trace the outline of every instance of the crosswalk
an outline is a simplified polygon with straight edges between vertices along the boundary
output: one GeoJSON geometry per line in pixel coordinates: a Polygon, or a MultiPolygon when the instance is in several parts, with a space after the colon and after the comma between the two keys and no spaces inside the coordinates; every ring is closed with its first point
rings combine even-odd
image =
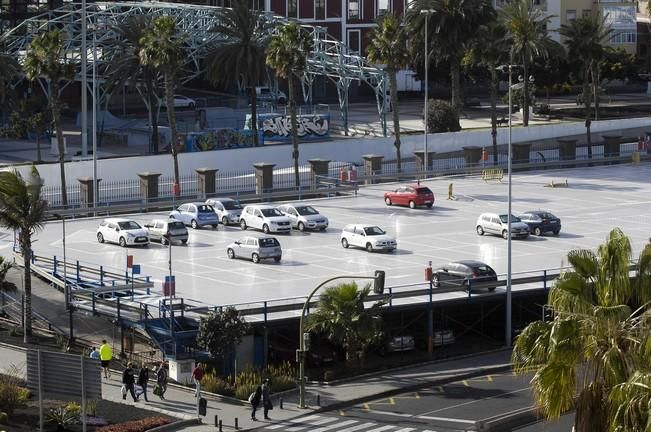
{"type": "Polygon", "coordinates": [[[305,417],[279,422],[262,428],[262,430],[280,432],[454,432],[454,429],[423,429],[415,427],[403,427],[399,425],[384,425],[368,421],[347,419],[344,417],[332,417],[316,415],[311,415],[305,417]]]}

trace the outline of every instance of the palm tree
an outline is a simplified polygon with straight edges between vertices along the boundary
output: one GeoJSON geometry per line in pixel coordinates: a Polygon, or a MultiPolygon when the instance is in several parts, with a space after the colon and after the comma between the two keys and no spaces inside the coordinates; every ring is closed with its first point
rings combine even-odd
{"type": "Polygon", "coordinates": [[[126,85],[134,86],[140,89],[144,86],[144,100],[147,107],[152,128],[151,140],[153,153],[158,153],[159,147],[158,122],[159,100],[156,90],[159,74],[157,69],[151,66],[142,64],[140,56],[141,42],[145,30],[151,26],[151,19],[144,15],[136,15],[127,19],[123,24],[113,28],[118,37],[112,42],[119,54],[118,59],[111,67],[111,71],[108,77],[108,91],[110,92],[114,89],[121,89],[126,85]]]}
{"type": "Polygon", "coordinates": [[[413,49],[418,50],[423,46],[425,20],[428,19],[428,46],[437,62],[446,62],[450,65],[451,91],[451,103],[458,112],[461,107],[460,67],[464,51],[467,45],[476,35],[481,25],[490,20],[494,13],[491,3],[486,0],[415,0],[410,5],[409,11],[406,16],[406,22],[408,26],[413,49]],[[427,14],[421,14],[420,10],[429,10],[434,12],[427,14]]]}
{"type": "Polygon", "coordinates": [[[180,35],[177,31],[175,19],[169,16],[159,16],[153,20],[152,25],[145,29],[141,38],[139,54],[141,65],[153,67],[163,75],[167,116],[170,129],[170,149],[174,164],[174,186],[175,195],[180,196],[176,121],[174,105],[174,99],[175,79],[184,62],[184,35],[180,35]]]}
{"type": "Polygon", "coordinates": [[[46,215],[47,203],[41,196],[42,181],[36,167],[32,167],[29,179],[23,179],[18,172],[13,170],[0,172],[0,226],[19,232],[19,246],[23,258],[24,268],[25,317],[24,342],[28,342],[32,332],[31,278],[32,235],[43,228],[43,222],[46,215]]]}
{"type": "Polygon", "coordinates": [[[501,11],[501,18],[509,34],[511,48],[510,52],[511,58],[521,64],[523,69],[523,125],[528,127],[529,115],[529,68],[536,57],[547,57],[549,48],[554,43],[548,35],[546,29],[551,17],[539,9],[532,8],[530,0],[516,0],[505,5],[501,11]]]}
{"type": "Polygon", "coordinates": [[[8,54],[4,50],[0,52],[0,102],[2,106],[6,106],[6,85],[8,81],[17,76],[22,72],[20,65],[14,57],[8,54]]]}
{"type": "Polygon", "coordinates": [[[603,60],[605,52],[605,46],[611,36],[612,30],[600,14],[595,14],[582,17],[561,26],[560,33],[565,39],[565,44],[568,49],[570,64],[574,65],[583,82],[583,103],[585,110],[586,137],[588,146],[588,157],[592,159],[592,150],[590,129],[591,117],[591,102],[594,94],[595,105],[598,106],[598,75],[599,63],[603,60]],[[591,79],[595,91],[591,95],[591,79]]]}
{"type": "Polygon", "coordinates": [[[381,337],[381,324],[380,309],[383,303],[379,302],[367,309],[364,305],[370,293],[370,284],[360,290],[355,282],[350,282],[327,288],[320,297],[316,311],[309,316],[306,327],[308,331],[313,330],[324,335],[332,342],[342,346],[346,353],[346,361],[351,364],[356,360],[359,353],[362,360],[365,349],[381,337]]]}
{"type": "Polygon", "coordinates": [[[72,64],[67,62],[64,53],[64,42],[62,34],[56,28],[33,38],[25,56],[23,67],[28,79],[33,80],[43,77],[49,82],[48,102],[51,111],[57,139],[58,157],[60,168],[62,203],[65,207],[68,203],[67,196],[65,168],[64,139],[61,124],[61,105],[59,81],[72,78],[74,69],[72,64]]]}
{"type": "Polygon", "coordinates": [[[389,78],[389,84],[392,112],[397,164],[398,171],[401,171],[400,134],[399,111],[397,92],[397,72],[407,64],[409,59],[407,48],[407,37],[399,19],[393,13],[386,13],[377,21],[377,27],[373,28],[369,36],[370,43],[368,47],[367,56],[370,61],[376,63],[384,64],[389,78]]]}
{"type": "Polygon", "coordinates": [[[210,30],[224,36],[226,41],[216,46],[208,53],[206,63],[206,72],[208,80],[215,84],[221,84],[228,86],[238,83],[241,87],[250,89],[251,119],[251,125],[255,146],[258,146],[257,103],[256,87],[266,80],[265,51],[268,40],[267,22],[259,13],[249,9],[247,0],[238,0],[233,2],[232,8],[221,8],[217,14],[218,23],[210,30]]]}
{"type": "Polygon", "coordinates": [[[300,77],[304,72],[307,64],[307,57],[314,47],[309,34],[305,31],[295,22],[290,23],[279,26],[270,41],[266,51],[266,64],[274,70],[279,76],[288,80],[288,108],[290,116],[293,151],[292,155],[294,160],[295,182],[297,189],[300,185],[299,168],[298,134],[294,82],[295,75],[300,77]]]}
{"type": "Polygon", "coordinates": [[[618,229],[612,229],[605,243],[595,252],[580,249],[569,252],[567,258],[573,270],[562,273],[548,296],[555,316],[552,322],[534,322],[523,331],[516,341],[513,354],[514,370],[519,373],[535,372],[531,382],[535,401],[546,418],[557,418],[569,409],[576,409],[575,432],[606,432],[611,422],[607,415],[609,392],[632,377],[639,364],[640,351],[648,348],[649,307],[651,279],[651,244],[642,251],[635,277],[630,278],[629,271],[632,254],[630,240],[618,229]]]}

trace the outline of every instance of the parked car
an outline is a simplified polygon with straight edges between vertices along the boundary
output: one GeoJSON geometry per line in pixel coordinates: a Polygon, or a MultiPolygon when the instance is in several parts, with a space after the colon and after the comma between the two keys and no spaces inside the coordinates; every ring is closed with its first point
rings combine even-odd
{"type": "Polygon", "coordinates": [[[243,207],[239,201],[229,198],[214,198],[206,200],[206,204],[212,206],[218,218],[224,226],[231,224],[239,224],[240,217],[243,207]]]}
{"type": "MultiPolygon", "coordinates": [[[[508,239],[508,217],[506,214],[484,213],[479,216],[476,222],[476,231],[478,235],[491,234],[501,235],[504,239],[508,239]]],[[[511,214],[511,234],[513,238],[521,237],[525,238],[529,236],[529,229],[528,225],[515,216],[511,214]]]]}
{"type": "MultiPolygon", "coordinates": [[[[174,108],[183,108],[194,109],[196,106],[196,101],[193,99],[186,96],[177,94],[173,96],[173,103],[174,108]]],[[[165,98],[163,98],[161,104],[162,107],[165,108],[167,107],[167,102],[165,98]]]]}
{"type": "Polygon", "coordinates": [[[149,243],[149,236],[147,231],[139,225],[136,221],[123,218],[107,218],[102,221],[97,229],[96,236],[99,243],[109,242],[118,244],[123,247],[141,245],[146,247],[149,243]]]}
{"type": "Polygon", "coordinates": [[[257,94],[256,96],[258,101],[272,103],[275,99],[279,105],[285,105],[287,102],[287,97],[285,93],[279,89],[275,91],[270,87],[266,86],[259,86],[255,88],[257,94]]]}
{"type": "Polygon", "coordinates": [[[227,254],[230,259],[241,258],[251,259],[255,263],[259,263],[261,259],[273,259],[277,262],[281,261],[282,253],[281,245],[275,237],[268,236],[262,237],[245,237],[235,241],[227,246],[227,254]]]}
{"type": "Polygon", "coordinates": [[[376,226],[367,224],[352,224],[344,227],[342,231],[340,240],[343,247],[347,248],[350,246],[365,248],[368,252],[379,251],[392,251],[396,249],[397,245],[397,241],[380,228],[376,226]]]}
{"type": "Polygon", "coordinates": [[[301,231],[306,229],[321,230],[325,230],[328,226],[328,218],[322,215],[313,207],[309,205],[297,204],[284,204],[277,207],[281,212],[291,220],[291,226],[301,231]]]}
{"type": "Polygon", "coordinates": [[[216,229],[217,229],[219,222],[214,210],[212,207],[204,203],[198,202],[186,203],[181,205],[169,214],[169,218],[178,220],[195,229],[205,226],[211,226],[216,229]]]}
{"type": "Polygon", "coordinates": [[[240,218],[240,226],[243,231],[249,227],[262,230],[266,234],[270,232],[291,232],[291,223],[290,219],[273,206],[269,205],[246,205],[242,211],[240,218]]]}
{"type": "Polygon", "coordinates": [[[452,344],[455,342],[455,338],[453,330],[448,329],[444,330],[435,330],[433,333],[433,346],[440,346],[452,344]]]}
{"type": "Polygon", "coordinates": [[[384,348],[384,352],[388,353],[395,352],[399,352],[410,351],[415,349],[415,341],[413,336],[409,335],[397,334],[393,334],[387,338],[384,348]]]}
{"type": "Polygon", "coordinates": [[[539,210],[535,211],[528,211],[518,216],[522,221],[528,225],[530,232],[537,236],[541,236],[546,232],[551,232],[555,235],[559,235],[561,228],[561,220],[550,212],[539,210]]]}
{"type": "Polygon", "coordinates": [[[161,244],[166,244],[168,240],[172,242],[181,242],[182,244],[186,244],[188,240],[188,232],[183,222],[175,220],[154,219],[144,225],[148,232],[150,241],[160,241],[161,244]]]}
{"type": "Polygon", "coordinates": [[[411,185],[401,186],[394,190],[393,191],[384,193],[384,200],[387,206],[394,205],[403,205],[408,206],[413,209],[417,206],[424,206],[431,208],[434,202],[434,196],[431,190],[427,187],[417,184],[409,184],[411,185]]]}
{"type": "MultiPolygon", "coordinates": [[[[432,283],[435,288],[443,287],[447,288],[460,286],[465,288],[479,286],[489,284],[497,281],[497,276],[495,271],[488,265],[482,262],[473,260],[463,260],[449,263],[432,271],[432,283]]],[[[496,287],[489,285],[488,290],[492,292],[496,287]]]]}

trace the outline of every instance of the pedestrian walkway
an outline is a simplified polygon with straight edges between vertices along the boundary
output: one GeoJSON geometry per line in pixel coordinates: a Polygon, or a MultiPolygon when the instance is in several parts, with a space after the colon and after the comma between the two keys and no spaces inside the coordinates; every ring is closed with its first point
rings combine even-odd
{"type": "Polygon", "coordinates": [[[310,415],[302,418],[276,423],[272,425],[262,427],[262,431],[289,432],[299,432],[303,431],[308,432],[404,432],[436,432],[430,429],[425,429],[426,426],[419,427],[405,427],[398,425],[391,425],[381,424],[359,420],[353,420],[342,418],[332,417],[328,417],[317,415],[310,415]]]}

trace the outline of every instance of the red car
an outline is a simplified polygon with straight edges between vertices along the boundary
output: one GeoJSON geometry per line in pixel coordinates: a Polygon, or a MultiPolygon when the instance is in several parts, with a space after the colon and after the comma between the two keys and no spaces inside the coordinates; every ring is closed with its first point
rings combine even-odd
{"type": "Polygon", "coordinates": [[[384,193],[384,198],[386,205],[407,205],[412,209],[418,206],[424,206],[431,208],[434,202],[434,196],[431,190],[427,187],[417,184],[412,184],[399,187],[393,191],[384,193]]]}

